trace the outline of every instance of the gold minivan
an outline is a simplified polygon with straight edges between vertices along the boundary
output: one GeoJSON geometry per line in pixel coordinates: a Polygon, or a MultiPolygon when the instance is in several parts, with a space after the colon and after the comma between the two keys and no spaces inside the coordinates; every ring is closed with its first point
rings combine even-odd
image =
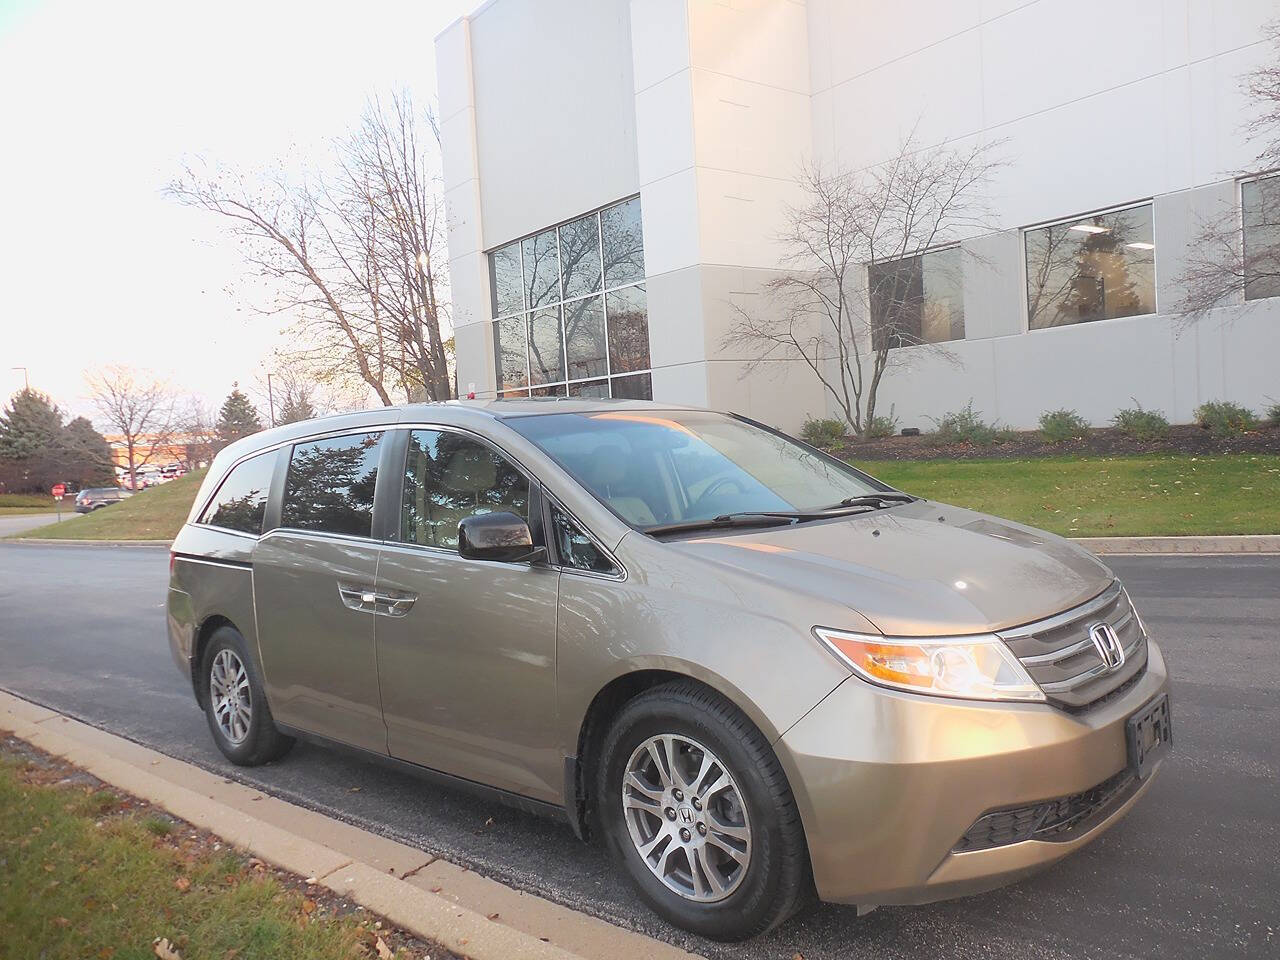
{"type": "Polygon", "coordinates": [[[1171,744],[1167,667],[1121,583],[1097,558],[1067,541],[1029,527],[908,495],[785,435],[738,416],[642,401],[552,399],[408,405],[292,424],[237,441],[217,455],[173,548],[167,618],[171,647],[222,752],[238,765],[282,758],[297,736],[349,745],[567,817],[578,836],[602,839],[655,911],[677,925],[715,939],[743,939],[777,926],[812,897],[854,905],[915,904],[982,891],[1017,879],[1084,846],[1117,821],[1149,787],[1171,744]]]}

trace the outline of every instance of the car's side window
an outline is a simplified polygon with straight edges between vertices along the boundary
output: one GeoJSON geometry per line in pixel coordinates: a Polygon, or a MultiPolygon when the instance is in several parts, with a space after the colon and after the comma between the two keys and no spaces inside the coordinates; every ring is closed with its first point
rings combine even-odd
{"type": "Polygon", "coordinates": [[[561,563],[567,567],[603,574],[615,575],[620,572],[612,561],[580,526],[557,506],[551,504],[551,517],[552,534],[561,563]]]}
{"type": "MultiPolygon", "coordinates": [[[[198,521],[204,524],[255,535],[261,534],[271,481],[276,461],[276,450],[249,458],[235,466],[223,481],[214,497],[205,508],[198,521]]],[[[112,496],[123,497],[126,491],[109,491],[112,496]]]]}
{"type": "Polygon", "coordinates": [[[487,445],[467,435],[450,431],[414,430],[410,433],[406,461],[401,518],[401,538],[403,542],[453,549],[458,547],[458,523],[468,516],[493,512],[510,512],[529,520],[529,482],[519,469],[487,445]]]}
{"type": "Polygon", "coordinates": [[[363,537],[371,536],[373,506],[381,439],[381,432],[362,432],[354,434],[301,443],[293,447],[286,480],[281,515],[281,526],[290,528],[321,531],[363,537]]]}

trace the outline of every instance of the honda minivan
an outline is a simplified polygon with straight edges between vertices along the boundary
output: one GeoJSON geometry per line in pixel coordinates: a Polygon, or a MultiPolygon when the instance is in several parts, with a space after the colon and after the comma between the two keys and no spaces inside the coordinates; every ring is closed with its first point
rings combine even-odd
{"type": "Polygon", "coordinates": [[[298,736],[354,747],[566,818],[580,838],[599,838],[655,911],[679,926],[716,939],[743,939],[778,925],[812,898],[853,905],[916,904],[978,892],[1018,879],[1079,849],[1118,821],[1149,788],[1172,744],[1167,668],[1123,586],[1099,559],[1063,539],[1025,526],[903,493],[809,446],[740,416],[643,401],[554,399],[451,403],[388,408],[279,427],[236,442],[217,455],[173,548],[167,622],[174,660],[190,681],[218,748],[237,765],[279,760],[298,736]]]}

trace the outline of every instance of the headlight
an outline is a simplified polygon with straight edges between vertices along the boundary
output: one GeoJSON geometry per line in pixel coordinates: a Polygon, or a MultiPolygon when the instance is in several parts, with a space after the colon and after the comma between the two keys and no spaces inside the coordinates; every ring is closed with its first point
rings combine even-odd
{"type": "Polygon", "coordinates": [[[983,700],[1043,701],[1045,696],[1020,663],[997,636],[989,635],[942,638],[903,638],[849,633],[815,627],[815,633],[830,650],[859,676],[875,684],[916,693],[983,700]]]}

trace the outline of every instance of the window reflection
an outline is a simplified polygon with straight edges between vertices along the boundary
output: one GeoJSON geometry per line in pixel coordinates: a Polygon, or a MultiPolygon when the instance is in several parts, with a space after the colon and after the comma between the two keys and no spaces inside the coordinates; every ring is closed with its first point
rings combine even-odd
{"type": "Polygon", "coordinates": [[[514,243],[490,253],[491,292],[494,304],[495,316],[503,316],[523,310],[523,284],[521,270],[521,258],[520,244],[514,243]]]}
{"type": "Polygon", "coordinates": [[[495,322],[496,351],[498,359],[498,390],[527,386],[528,382],[527,334],[525,317],[522,315],[495,322]]]}
{"type": "Polygon", "coordinates": [[[639,198],[634,198],[601,211],[601,233],[606,288],[644,280],[644,261],[640,203],[639,198]]]}
{"type": "Polygon", "coordinates": [[[286,480],[282,512],[282,526],[365,537],[371,536],[371,521],[381,433],[363,433],[320,440],[294,446],[286,480]]]}
{"type": "Polygon", "coordinates": [[[1250,300],[1280,296],[1280,176],[1272,176],[1241,184],[1242,202],[1245,299],[1250,300]]]}
{"type": "Polygon", "coordinates": [[[458,543],[458,525],[465,517],[492,512],[510,512],[528,520],[528,481],[512,464],[485,444],[464,435],[446,431],[414,430],[410,435],[406,461],[401,518],[401,541],[456,550],[458,543]]]}
{"type": "Polygon", "coordinates": [[[609,396],[649,395],[651,384],[647,377],[613,385],[617,377],[638,374],[650,368],[650,352],[639,197],[634,198],[511,243],[490,253],[491,283],[497,395],[502,398],[535,395],[609,396]]]}
{"type": "Polygon", "coordinates": [[[609,344],[611,369],[614,374],[631,372],[648,369],[650,365],[650,351],[646,293],[643,284],[614,291],[607,295],[607,310],[609,329],[609,344]]]}
{"type": "Polygon", "coordinates": [[[652,392],[651,375],[647,373],[638,375],[622,377],[616,377],[611,380],[611,393],[614,398],[652,400],[652,392]]]}
{"type": "Polygon", "coordinates": [[[559,263],[557,251],[556,231],[552,229],[526,239],[521,243],[523,260],[525,293],[528,306],[532,308],[554,304],[560,300],[559,283],[559,263]]]}
{"type": "Polygon", "coordinates": [[[560,308],[554,307],[550,309],[535,311],[529,315],[529,339],[530,381],[533,385],[564,380],[563,346],[561,338],[560,308]]]}
{"type": "Polygon", "coordinates": [[[214,498],[206,508],[199,522],[223,528],[257,535],[261,533],[271,481],[276,461],[276,451],[247,459],[235,467],[224,480],[214,498]]]}
{"type": "Polygon", "coordinates": [[[568,370],[567,377],[572,380],[604,376],[608,372],[606,359],[604,302],[602,297],[596,296],[566,303],[563,308],[568,370]]]}
{"type": "Polygon", "coordinates": [[[601,287],[601,267],[599,234],[596,214],[592,214],[560,227],[560,264],[562,275],[563,296],[566,300],[599,291],[601,287]]]}
{"type": "Polygon", "coordinates": [[[551,524],[557,550],[561,562],[564,566],[604,574],[614,574],[618,572],[614,565],[603,552],[577,524],[556,506],[551,505],[551,524]]]}
{"type": "Polygon", "coordinates": [[[886,263],[874,264],[867,270],[872,317],[873,345],[880,350],[887,338],[889,348],[964,339],[962,255],[958,246],[886,263]]]}
{"type": "Polygon", "coordinates": [[[1036,329],[1155,313],[1155,247],[1150,203],[1120,211],[1091,216],[1025,232],[1029,328],[1036,329]]]}

